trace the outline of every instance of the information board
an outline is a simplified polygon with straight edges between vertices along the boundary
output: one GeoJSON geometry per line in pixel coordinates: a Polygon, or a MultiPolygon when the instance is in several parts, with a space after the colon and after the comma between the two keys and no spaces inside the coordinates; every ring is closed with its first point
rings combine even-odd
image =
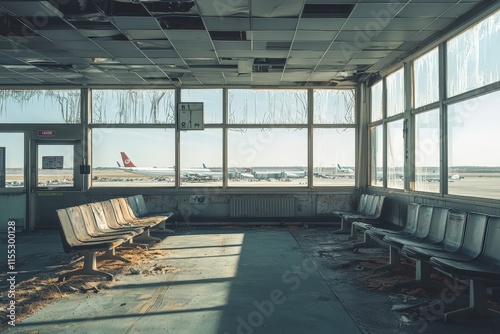
{"type": "Polygon", "coordinates": [[[183,102],[177,104],[177,122],[179,130],[204,130],[203,103],[201,102],[183,102]]]}
{"type": "Polygon", "coordinates": [[[64,157],[62,156],[42,156],[42,169],[63,169],[63,163],[64,157]]]}
{"type": "Polygon", "coordinates": [[[4,147],[0,147],[0,188],[5,188],[6,186],[6,148],[4,147]]]}

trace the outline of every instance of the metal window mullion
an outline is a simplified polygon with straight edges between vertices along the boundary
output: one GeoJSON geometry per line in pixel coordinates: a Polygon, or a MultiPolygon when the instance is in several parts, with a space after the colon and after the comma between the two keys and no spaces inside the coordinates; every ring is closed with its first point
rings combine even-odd
{"type": "Polygon", "coordinates": [[[448,142],[447,119],[447,106],[445,102],[447,92],[446,90],[447,80],[446,75],[447,71],[446,54],[446,43],[442,43],[439,47],[439,67],[438,65],[439,73],[439,96],[440,130],[441,133],[440,138],[440,193],[441,196],[448,193],[448,142]]]}
{"type": "Polygon", "coordinates": [[[227,124],[228,120],[228,89],[224,87],[222,97],[223,95],[223,101],[222,108],[223,106],[222,114],[223,112],[222,129],[223,148],[222,156],[223,162],[222,160],[223,180],[223,186],[222,184],[223,189],[227,189],[228,185],[228,172],[229,168],[228,163],[228,128],[227,124]]]}
{"type": "Polygon", "coordinates": [[[412,63],[406,63],[404,71],[405,112],[403,132],[404,130],[404,145],[405,149],[404,168],[404,190],[409,191],[415,189],[415,135],[412,113],[414,91],[413,78],[412,63]]]}
{"type": "Polygon", "coordinates": [[[177,112],[177,105],[181,100],[181,92],[180,88],[175,88],[175,109],[174,113],[175,135],[175,189],[179,189],[180,187],[180,181],[181,177],[180,172],[180,154],[182,153],[180,149],[180,132],[177,126],[178,119],[176,118],[178,117],[177,112]]]}
{"type": "Polygon", "coordinates": [[[383,177],[382,187],[387,188],[387,159],[387,86],[386,79],[384,77],[382,87],[382,115],[383,113],[382,128],[383,134],[382,139],[383,143],[382,147],[383,153],[383,159],[382,164],[383,169],[382,173],[383,177]]]}
{"type": "MultiPolygon", "coordinates": [[[[91,120],[91,91],[87,88],[83,88],[85,89],[81,89],[81,120],[82,132],[81,151],[82,157],[81,165],[86,164],[91,165],[92,143],[90,133],[89,124],[91,120]]],[[[81,189],[84,191],[88,191],[90,184],[91,174],[84,174],[79,178],[77,178],[82,180],[81,189]]],[[[75,168],[76,169],[78,165],[76,165],[75,168]]]]}
{"type": "Polygon", "coordinates": [[[307,92],[308,99],[307,103],[308,107],[308,114],[307,125],[308,137],[307,148],[308,146],[307,154],[308,188],[310,189],[314,187],[313,183],[314,179],[313,177],[314,171],[314,131],[313,127],[314,113],[314,93],[313,89],[308,89],[308,94],[307,92]]]}

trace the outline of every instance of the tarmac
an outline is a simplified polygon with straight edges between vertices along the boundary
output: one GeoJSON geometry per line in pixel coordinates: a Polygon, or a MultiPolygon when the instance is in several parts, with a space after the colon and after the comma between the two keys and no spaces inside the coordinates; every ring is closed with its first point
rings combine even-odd
{"type": "MultiPolygon", "coordinates": [[[[349,243],[344,235],[333,235],[330,227],[305,226],[301,227],[185,227],[177,228],[174,235],[158,234],[163,240],[152,248],[156,258],[131,265],[118,263],[120,268],[112,282],[106,282],[99,278],[84,277],[84,281],[107,284],[106,288],[88,292],[65,293],[67,284],[80,284],[81,280],[71,279],[64,285],[53,284],[66,296],[49,303],[26,318],[15,322],[15,327],[4,324],[5,333],[141,333],[266,334],[285,333],[289,334],[376,333],[468,333],[483,334],[498,333],[499,321],[490,319],[482,320],[474,319],[456,324],[444,324],[441,320],[397,311],[396,306],[406,306],[431,300],[440,295],[415,294],[387,289],[372,288],[381,282],[398,281],[389,273],[379,277],[371,277],[369,263],[387,259],[387,250],[380,248],[353,253],[345,248],[349,243]],[[370,287],[359,283],[369,277],[376,283],[370,287]],[[161,268],[152,275],[151,266],[161,268]]],[[[59,259],[67,260],[72,256],[63,253],[58,231],[37,231],[30,233],[19,233],[16,237],[17,282],[42,277],[41,273],[48,272],[56,279],[59,259]]],[[[6,269],[6,256],[1,256],[0,265],[6,269]]],[[[6,238],[1,239],[1,248],[6,249],[6,238]]],[[[2,290],[8,288],[2,278],[2,290]]],[[[8,300],[3,293],[3,303],[8,300]]]]}

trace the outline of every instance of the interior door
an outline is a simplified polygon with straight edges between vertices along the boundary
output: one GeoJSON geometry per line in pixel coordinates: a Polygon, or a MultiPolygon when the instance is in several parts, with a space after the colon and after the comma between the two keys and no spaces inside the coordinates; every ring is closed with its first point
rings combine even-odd
{"type": "Polygon", "coordinates": [[[73,205],[80,202],[82,183],[82,177],[79,172],[80,158],[78,152],[80,145],[80,141],[71,141],[53,140],[41,141],[37,140],[32,142],[31,149],[31,165],[30,188],[31,192],[30,201],[30,208],[31,212],[30,217],[31,227],[35,229],[47,229],[58,228],[57,222],[57,218],[55,210],[61,208],[73,205]]]}

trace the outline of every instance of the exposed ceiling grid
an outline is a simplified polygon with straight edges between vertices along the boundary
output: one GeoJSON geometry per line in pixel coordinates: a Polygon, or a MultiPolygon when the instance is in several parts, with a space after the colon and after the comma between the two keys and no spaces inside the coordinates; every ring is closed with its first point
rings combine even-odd
{"type": "Polygon", "coordinates": [[[7,86],[37,85],[50,86],[113,85],[140,86],[281,86],[285,87],[318,86],[351,86],[403,58],[425,45],[425,41],[446,29],[478,6],[500,6],[497,0],[405,0],[397,2],[390,0],[241,0],[44,0],[0,0],[0,85],[7,86]]]}

